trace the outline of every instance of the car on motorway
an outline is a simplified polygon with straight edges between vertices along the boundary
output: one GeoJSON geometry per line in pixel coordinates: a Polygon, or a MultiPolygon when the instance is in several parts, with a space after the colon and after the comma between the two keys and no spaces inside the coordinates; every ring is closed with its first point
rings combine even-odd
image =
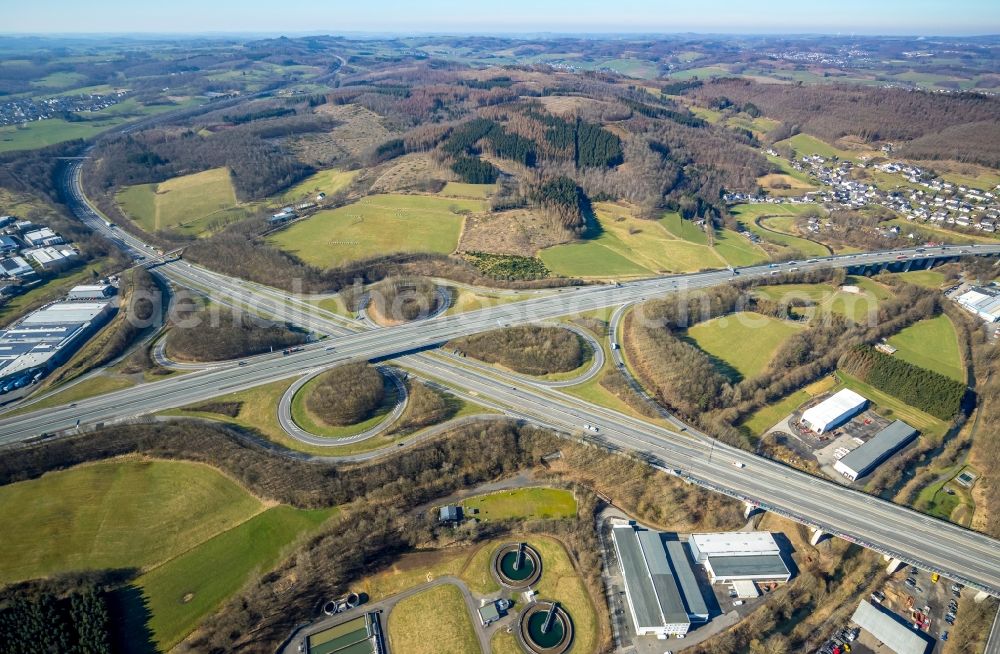
{"type": "Polygon", "coordinates": [[[738,468],[745,468],[746,466],[747,465],[743,463],[736,460],[732,461],[732,465],[738,468]]]}
{"type": "Polygon", "coordinates": [[[248,362],[244,361],[240,361],[238,364],[238,366],[242,367],[248,365],[248,362]]]}

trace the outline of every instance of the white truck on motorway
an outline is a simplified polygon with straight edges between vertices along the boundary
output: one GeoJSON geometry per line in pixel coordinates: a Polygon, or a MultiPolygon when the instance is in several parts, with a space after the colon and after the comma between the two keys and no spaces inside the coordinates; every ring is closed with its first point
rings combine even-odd
{"type": "Polygon", "coordinates": [[[746,467],[744,463],[737,461],[733,460],[735,461],[732,461],[732,465],[738,468],[742,468],[746,467]]]}

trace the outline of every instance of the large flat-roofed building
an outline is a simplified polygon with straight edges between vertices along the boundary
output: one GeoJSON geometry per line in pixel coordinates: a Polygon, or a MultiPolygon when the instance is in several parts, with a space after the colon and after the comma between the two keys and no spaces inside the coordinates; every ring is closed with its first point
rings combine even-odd
{"type": "Polygon", "coordinates": [[[880,431],[870,440],[850,452],[833,465],[836,470],[852,481],[865,476],[898,451],[914,440],[917,435],[917,431],[906,423],[900,420],[896,420],[888,426],[880,431]]]}
{"type": "Polygon", "coordinates": [[[90,284],[88,285],[79,285],[72,288],[67,294],[66,299],[70,301],[101,301],[113,296],[116,291],[115,287],[108,284],[90,284]]]}
{"type": "Polygon", "coordinates": [[[704,565],[713,583],[731,583],[739,581],[762,582],[787,582],[790,578],[791,574],[782,556],[781,549],[770,532],[721,532],[723,533],[691,534],[688,544],[696,561],[704,565]]]}
{"type": "Polygon", "coordinates": [[[864,409],[867,404],[867,399],[850,389],[843,389],[827,399],[803,412],[800,422],[816,433],[822,433],[840,425],[864,409]]]}
{"type": "Polygon", "coordinates": [[[986,322],[997,322],[1000,318],[1000,289],[988,287],[975,287],[956,298],[957,303],[986,322]]]}
{"type": "Polygon", "coordinates": [[[29,375],[41,370],[50,370],[64,362],[99,327],[104,324],[113,311],[112,305],[109,301],[97,302],[60,302],[49,305],[29,315],[13,326],[0,331],[0,384],[29,375]]]}
{"type": "Polygon", "coordinates": [[[624,580],[630,612],[637,635],[652,635],[665,637],[674,634],[685,635],[693,622],[704,622],[708,620],[709,612],[682,542],[661,533],[631,525],[620,525],[612,528],[612,537],[624,580]]]}
{"type": "Polygon", "coordinates": [[[866,600],[862,600],[851,618],[852,622],[871,635],[889,650],[898,654],[926,654],[931,643],[925,634],[913,628],[900,617],[881,608],[875,606],[866,600]]]}

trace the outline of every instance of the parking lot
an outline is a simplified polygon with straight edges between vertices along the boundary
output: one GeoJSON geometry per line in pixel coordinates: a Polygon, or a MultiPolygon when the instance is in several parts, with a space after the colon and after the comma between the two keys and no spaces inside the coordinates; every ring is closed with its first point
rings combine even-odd
{"type": "MultiPolygon", "coordinates": [[[[958,601],[965,589],[949,580],[940,577],[935,583],[930,573],[906,566],[898,571],[879,589],[872,593],[870,600],[895,614],[902,620],[918,626],[933,644],[928,650],[928,654],[940,652],[952,629],[952,624],[958,612],[958,601]]],[[[890,651],[870,634],[862,630],[856,634],[856,640],[849,641],[846,648],[842,644],[851,630],[850,625],[846,624],[838,632],[838,637],[828,642],[820,651],[829,654],[838,648],[841,653],[860,654],[883,654],[890,651]]]]}
{"type": "MultiPolygon", "coordinates": [[[[851,485],[850,481],[834,469],[834,464],[850,451],[858,447],[890,424],[890,420],[879,415],[869,408],[835,429],[820,435],[800,425],[799,421],[804,410],[828,397],[823,395],[798,410],[792,413],[777,431],[790,434],[792,438],[787,438],[785,444],[806,459],[813,459],[830,478],[847,485],[851,485]]],[[[858,486],[863,486],[863,478],[858,486]]]]}

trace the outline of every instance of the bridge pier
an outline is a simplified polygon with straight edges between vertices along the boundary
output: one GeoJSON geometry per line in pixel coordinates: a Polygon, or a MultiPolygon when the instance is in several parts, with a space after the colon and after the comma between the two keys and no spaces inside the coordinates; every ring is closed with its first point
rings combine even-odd
{"type": "Polygon", "coordinates": [[[761,513],[764,511],[759,506],[753,503],[749,502],[744,502],[745,507],[744,512],[744,518],[748,519],[757,514],[757,513],[761,513]]]}
{"type": "Polygon", "coordinates": [[[889,562],[886,569],[887,574],[893,574],[901,568],[905,566],[905,563],[901,560],[884,554],[883,559],[889,562]]]}
{"type": "Polygon", "coordinates": [[[810,544],[815,546],[830,536],[829,534],[820,529],[816,528],[812,528],[811,533],[810,544]]]}

